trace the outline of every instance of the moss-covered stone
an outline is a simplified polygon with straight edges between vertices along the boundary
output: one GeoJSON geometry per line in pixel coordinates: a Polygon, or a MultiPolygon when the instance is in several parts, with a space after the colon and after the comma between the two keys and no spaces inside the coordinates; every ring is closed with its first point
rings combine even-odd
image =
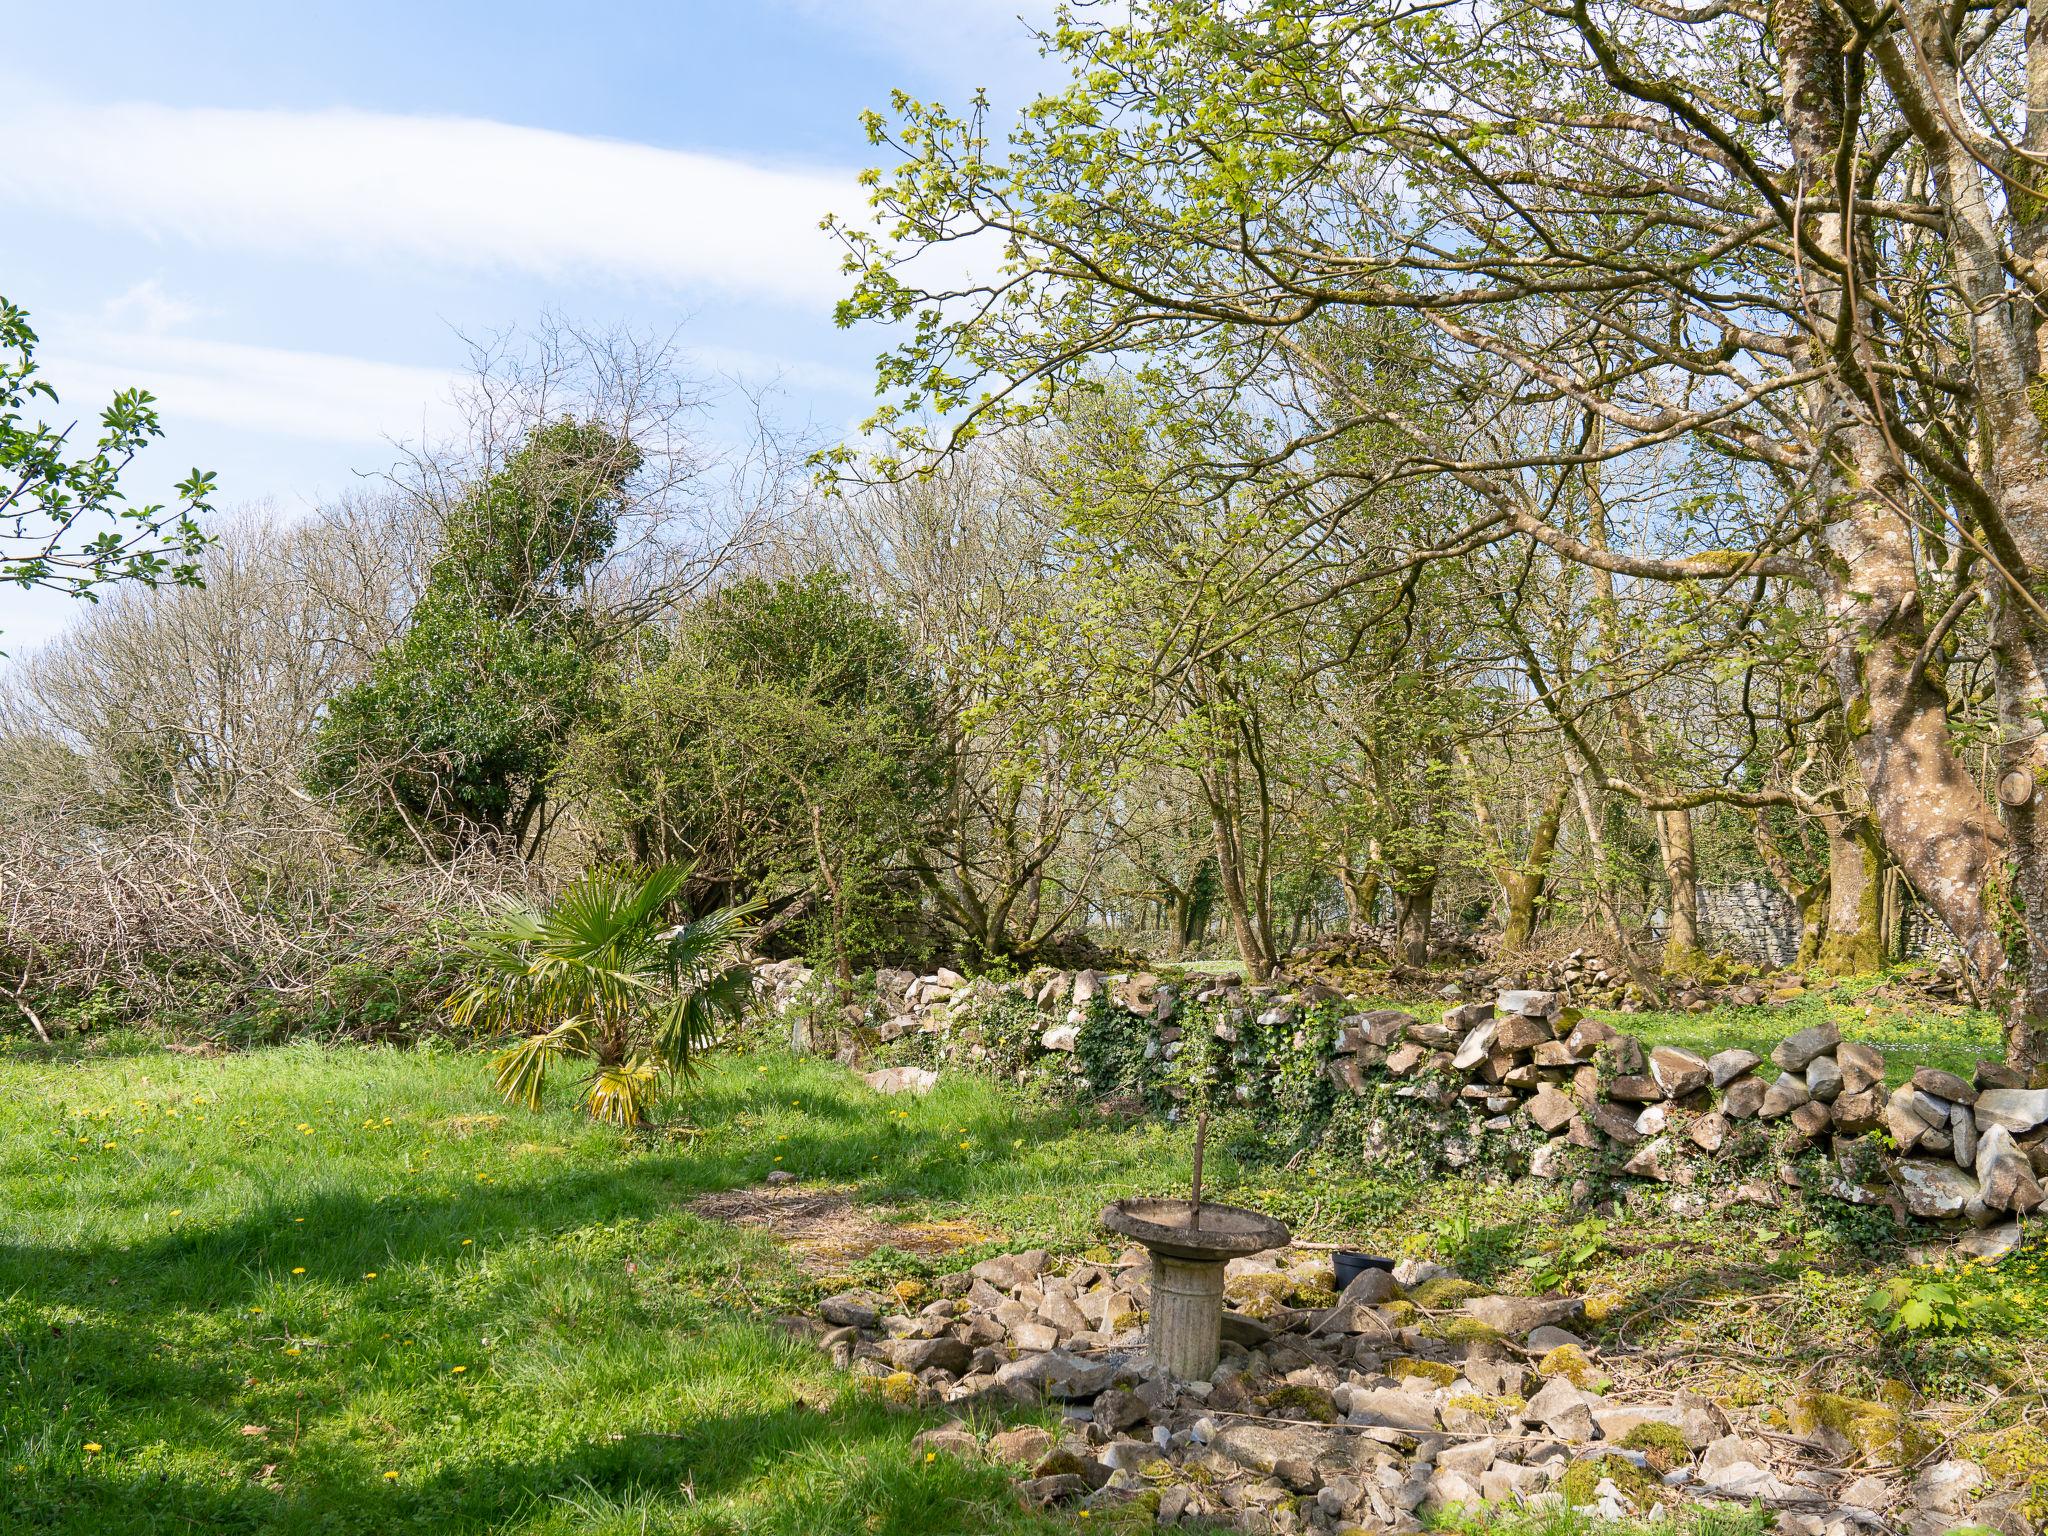
{"type": "Polygon", "coordinates": [[[1409,1298],[1418,1307],[1433,1310],[1454,1308],[1475,1297],[1489,1294],[1486,1288],[1456,1277],[1440,1277],[1422,1283],[1409,1292],[1409,1298]]]}
{"type": "Polygon", "coordinates": [[[1461,1375],[1457,1367],[1443,1362],[1422,1360],[1410,1357],[1398,1357],[1388,1362],[1386,1373],[1400,1380],[1415,1378],[1426,1380],[1438,1386],[1447,1386],[1461,1375]]]}
{"type": "Polygon", "coordinates": [[[1500,1330],[1471,1317],[1455,1316],[1428,1320],[1422,1326],[1421,1331],[1425,1336],[1453,1343],[1496,1342],[1504,1340],[1507,1336],[1500,1330]]]}
{"type": "Polygon", "coordinates": [[[919,1387],[917,1379],[912,1373],[905,1371],[895,1371],[884,1377],[872,1378],[873,1384],[872,1390],[885,1401],[896,1407],[913,1407],[918,1403],[919,1387]]]}
{"type": "Polygon", "coordinates": [[[1690,1464],[1691,1452],[1683,1433],[1673,1425],[1655,1422],[1644,1422],[1630,1429],[1619,1442],[1620,1449],[1642,1452],[1651,1470],[1660,1476],[1683,1464],[1690,1464]]]}
{"type": "Polygon", "coordinates": [[[1471,1412],[1491,1421],[1497,1421],[1521,1414],[1527,1405],[1525,1399],[1517,1395],[1492,1396],[1475,1393],[1460,1393],[1449,1397],[1445,1404],[1446,1410],[1462,1410],[1471,1412]]]}
{"type": "Polygon", "coordinates": [[[1285,1307],[1295,1291],[1294,1282],[1285,1274],[1275,1272],[1237,1275],[1226,1282],[1225,1297],[1239,1312],[1254,1318],[1269,1318],[1285,1307]]]}
{"type": "Polygon", "coordinates": [[[1339,1417],[1330,1393],[1318,1387],[1307,1384],[1284,1384],[1262,1395],[1257,1400],[1267,1411],[1279,1417],[1310,1420],[1320,1423],[1336,1423],[1339,1417]]]}
{"type": "Polygon", "coordinates": [[[1575,1507],[1591,1506],[1598,1501],[1597,1487],[1602,1480],[1610,1481],[1639,1512],[1658,1502],[1664,1491],[1661,1481],[1622,1456],[1608,1454],[1574,1463],[1566,1472],[1559,1485],[1566,1504],[1575,1507]]]}
{"type": "Polygon", "coordinates": [[[1591,1390],[1601,1375],[1586,1355],[1576,1345],[1564,1344],[1549,1351],[1538,1360],[1536,1367],[1538,1374],[1546,1378],[1562,1377],[1583,1390],[1591,1390]]]}
{"type": "Polygon", "coordinates": [[[1911,1423],[1902,1406],[1823,1392],[1802,1392],[1793,1399],[1786,1421],[1793,1435],[1811,1436],[1825,1429],[1841,1433],[1867,1461],[1909,1465],[1933,1449],[1931,1437],[1911,1423]]]}
{"type": "Polygon", "coordinates": [[[1390,1326],[1397,1329],[1415,1326],[1420,1316],[1419,1310],[1414,1303],[1406,1300],[1397,1300],[1379,1305],[1377,1310],[1390,1326]]]}

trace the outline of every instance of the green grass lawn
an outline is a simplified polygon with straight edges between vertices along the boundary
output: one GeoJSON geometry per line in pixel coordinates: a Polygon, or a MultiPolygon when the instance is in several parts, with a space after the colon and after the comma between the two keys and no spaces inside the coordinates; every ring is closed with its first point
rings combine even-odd
{"type": "Polygon", "coordinates": [[[816,1353],[773,1327],[775,1309],[813,1291],[769,1237],[695,1218],[684,1207],[696,1193],[759,1181],[774,1166],[855,1184],[880,1203],[917,1191],[925,1207],[1002,1208],[1020,1234],[1072,1240],[1086,1233],[1098,1187],[1144,1183],[1174,1171],[1179,1153],[1159,1131],[1086,1135],[965,1082],[918,1102],[879,1101],[842,1070],[778,1057],[712,1063],[688,1112],[709,1133],[628,1137],[559,1112],[498,1114],[477,1055],[293,1047],[200,1061],[154,1051],[77,1063],[0,1061],[0,1530],[53,1531],[1009,1532],[1045,1528],[1014,1514],[1001,1473],[908,1453],[918,1421],[857,1398],[816,1353]]]}

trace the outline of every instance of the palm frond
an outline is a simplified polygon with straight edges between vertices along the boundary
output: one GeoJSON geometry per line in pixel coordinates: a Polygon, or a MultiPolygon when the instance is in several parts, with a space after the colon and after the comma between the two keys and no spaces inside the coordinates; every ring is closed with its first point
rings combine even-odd
{"type": "Polygon", "coordinates": [[[546,1073],[550,1064],[562,1056],[587,1050],[587,1037],[581,1021],[570,1020],[551,1029],[529,1035],[493,1056],[494,1085],[507,1101],[522,1104],[530,1110],[539,1110],[546,1073]]]}
{"type": "Polygon", "coordinates": [[[657,1090],[659,1078],[659,1064],[643,1056],[594,1071],[586,1083],[585,1104],[593,1118],[623,1128],[641,1124],[657,1090]]]}
{"type": "Polygon", "coordinates": [[[654,1047],[664,1063],[680,1075],[687,1076],[694,1072],[693,1053],[714,1045],[722,1029],[738,1022],[751,1000],[753,989],[752,967],[741,962],[691,987],[679,989],[663,1012],[654,1047]]]}

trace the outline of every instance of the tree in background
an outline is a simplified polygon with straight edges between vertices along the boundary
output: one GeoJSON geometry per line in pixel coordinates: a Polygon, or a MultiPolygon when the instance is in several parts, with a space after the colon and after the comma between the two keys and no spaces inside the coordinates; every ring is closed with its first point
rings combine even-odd
{"type": "Polygon", "coordinates": [[[436,856],[486,839],[531,852],[548,829],[549,784],[572,732],[588,711],[603,635],[584,607],[586,581],[612,546],[627,488],[641,461],[637,449],[600,423],[564,418],[536,428],[498,470],[458,498],[405,633],[373,663],[365,681],[334,699],[316,736],[306,778],[310,789],[333,797],[360,841],[386,851],[410,848],[436,856]]]}
{"type": "Polygon", "coordinates": [[[584,798],[600,842],[639,862],[691,861],[698,889],[712,899],[758,897],[770,910],[764,931],[792,927],[849,978],[858,964],[903,953],[917,935],[915,854],[927,844],[944,775],[929,689],[900,630],[865,602],[838,572],[819,570],[793,577],[743,579],[681,611],[673,626],[646,634],[604,712],[579,734],[569,777],[584,798]]]}
{"type": "Polygon", "coordinates": [[[117,582],[198,584],[205,537],[199,521],[209,510],[215,475],[196,469],[176,485],[177,504],[128,505],[119,484],[139,450],[163,433],[152,396],[139,388],[119,391],[101,416],[101,433],[91,450],[73,456],[70,427],[59,429],[25,417],[39,398],[56,405],[57,391],[39,376],[34,356],[37,338],[23,309],[0,297],[0,585],[37,586],[88,599],[100,588],[117,582]]]}

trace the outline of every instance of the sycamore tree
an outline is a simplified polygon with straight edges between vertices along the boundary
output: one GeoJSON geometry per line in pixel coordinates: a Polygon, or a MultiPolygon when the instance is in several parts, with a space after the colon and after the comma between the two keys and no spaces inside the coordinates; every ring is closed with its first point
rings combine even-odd
{"type": "Polygon", "coordinates": [[[0,584],[42,588],[89,600],[98,589],[117,582],[198,585],[205,539],[199,520],[209,510],[215,475],[196,469],[175,486],[176,503],[129,504],[120,483],[139,451],[163,433],[152,395],[138,388],[119,391],[101,414],[98,437],[89,445],[73,440],[76,425],[54,426],[39,419],[41,409],[58,404],[57,390],[41,377],[34,355],[38,340],[23,309],[0,297],[0,584]]]}
{"type": "MultiPolygon", "coordinates": [[[[1726,593],[1763,579],[1812,597],[1848,747],[1885,849],[1958,940],[1977,985],[2013,982],[2008,1054],[2023,1066],[2048,1061],[2048,835],[2038,809],[2048,753],[2048,355],[2040,343],[2048,237],[2048,35],[2022,8],[1827,0],[1670,6],[1662,0],[1511,0],[1419,9],[1391,0],[1146,0],[1065,10],[1045,41],[1074,73],[995,141],[979,105],[963,114],[902,97],[869,130],[897,159],[872,177],[879,233],[847,233],[856,287],[841,316],[905,326],[880,375],[893,398],[874,424],[904,461],[933,447],[913,424],[934,418],[956,433],[1032,412],[1106,358],[1141,355],[1192,391],[1244,392],[1320,315],[1398,311],[1420,325],[1419,387],[1455,407],[1416,422],[1406,463],[1375,472],[1453,479],[1481,504],[1448,546],[1525,539],[1598,571],[1726,593]],[[1556,482],[1682,441],[1773,482],[1779,494],[1737,518],[1701,519],[1673,502],[1637,547],[1604,546],[1552,516],[1556,482]],[[1958,750],[1970,702],[1942,679],[1944,650],[1972,625],[1989,637],[1997,803],[1958,750]],[[1569,431],[1506,451],[1491,429],[1506,413],[1562,401],[1601,423],[1600,442],[1569,431]],[[953,243],[995,259],[951,287],[924,275],[961,266],[917,258],[953,243]],[[2025,958],[2008,972],[2006,932],[2025,958]]],[[[1322,419],[1287,447],[1299,454],[1347,424],[1322,419]]]]}

